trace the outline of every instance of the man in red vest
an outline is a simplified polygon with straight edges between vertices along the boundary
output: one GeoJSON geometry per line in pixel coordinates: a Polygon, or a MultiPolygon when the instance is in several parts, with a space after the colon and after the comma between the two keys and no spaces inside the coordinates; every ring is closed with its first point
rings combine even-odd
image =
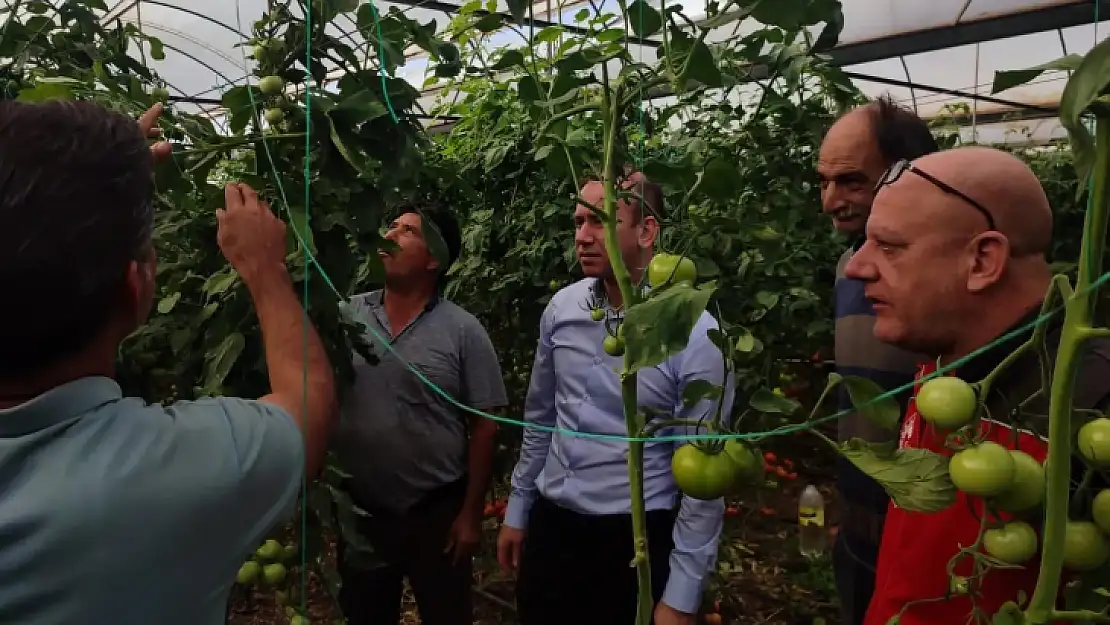
{"type": "MultiPolygon", "coordinates": [[[[972,383],[983,378],[1030,336],[1052,276],[1046,256],[1050,247],[1053,218],[1046,195],[1033,172],[1020,160],[1002,151],[969,146],[894,164],[883,177],[866,228],[866,242],[846,265],[846,276],[866,282],[865,292],[876,310],[875,336],[882,341],[934,358],[919,368],[918,379],[983,348],[988,348],[950,373],[972,383]],[[1002,341],[1017,329],[1018,335],[1002,341]]],[[[899,625],[949,625],[968,622],[974,611],[989,618],[1005,602],[1033,595],[1039,564],[1035,559],[1018,568],[993,569],[965,595],[950,592],[949,562],[978,538],[983,507],[981,499],[960,493],[954,505],[936,514],[914,513],[890,504],[879,554],[876,587],[864,625],[886,625],[897,614],[899,625]]],[[[1023,416],[1020,426],[1012,421],[1017,404],[1034,394],[1041,386],[1039,362],[1034,352],[1029,350],[1001,375],[984,401],[987,409],[980,423],[991,439],[1010,448],[1024,450],[1042,463],[1046,452],[1044,417],[1023,416]]],[[[1075,408],[1104,409],[1110,402],[1110,345],[1103,341],[1088,344],[1073,395],[1075,408]]],[[[945,435],[923,421],[911,399],[898,441],[901,447],[925,448],[951,455],[944,447],[945,435]]],[[[1049,353],[1055,355],[1062,314],[1055,314],[1047,324],[1049,353]]],[[[972,559],[963,557],[954,568],[958,577],[971,574],[972,559]]],[[[1044,402],[1028,412],[1037,415],[1047,414],[1044,402]]]]}

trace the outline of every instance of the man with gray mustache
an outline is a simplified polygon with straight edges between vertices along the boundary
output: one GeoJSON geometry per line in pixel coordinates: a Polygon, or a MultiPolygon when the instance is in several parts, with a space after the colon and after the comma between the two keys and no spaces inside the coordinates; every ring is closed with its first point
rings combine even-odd
{"type": "MultiPolygon", "coordinates": [[[[927,124],[912,112],[885,96],[845,113],[829,129],[820,148],[817,170],[821,182],[822,212],[831,218],[835,229],[851,243],[838,262],[834,289],[836,369],[839,373],[869,378],[887,391],[912,382],[918,356],[878,341],[873,335],[874,313],[861,281],[845,277],[844,266],[864,241],[864,230],[875,195],[875,187],[888,167],[900,159],[913,159],[939,150],[927,124]]],[[[876,561],[889,498],[879,484],[841,457],[836,478],[840,500],[837,538],[833,550],[833,560],[844,625],[861,625],[875,586],[876,561]]],[[[882,431],[854,412],[842,418],[838,425],[838,440],[860,438],[874,442],[895,440],[898,430],[882,431]]],[[[853,407],[842,385],[839,401],[841,410],[853,407]]],[[[897,395],[904,412],[908,392],[897,395]]]]}

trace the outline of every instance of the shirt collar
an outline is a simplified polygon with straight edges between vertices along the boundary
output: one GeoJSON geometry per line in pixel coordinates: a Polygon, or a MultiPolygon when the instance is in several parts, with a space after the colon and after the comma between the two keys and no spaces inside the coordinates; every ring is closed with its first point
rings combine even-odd
{"type": "Polygon", "coordinates": [[[16,437],[26,435],[58,424],[88,412],[105,404],[121,399],[122,392],[118,384],[110,378],[101,376],[91,376],[78,379],[56,387],[23,404],[10,408],[0,410],[0,437],[16,437]]]}
{"type": "MultiPolygon", "coordinates": [[[[372,307],[376,309],[383,308],[385,289],[381,289],[373,292],[367,296],[367,303],[372,307]]],[[[440,296],[437,290],[429,299],[424,308],[424,312],[428,312],[435,308],[440,301],[440,296]]]]}

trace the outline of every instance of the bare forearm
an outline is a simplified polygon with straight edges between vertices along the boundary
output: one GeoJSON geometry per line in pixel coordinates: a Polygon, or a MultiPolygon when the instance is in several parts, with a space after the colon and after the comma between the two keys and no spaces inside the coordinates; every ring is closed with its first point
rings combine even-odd
{"type": "Polygon", "coordinates": [[[468,461],[468,468],[469,474],[464,509],[469,513],[480,516],[484,506],[486,495],[490,487],[497,425],[494,421],[474,416],[475,420],[469,440],[468,461]]]}
{"type": "Polygon", "coordinates": [[[338,405],[333,369],[318,334],[312,325],[294,291],[291,278],[283,266],[254,276],[247,282],[259,317],[272,394],[262,399],[280,404],[295,416],[306,438],[306,458],[308,475],[315,475],[321,465],[329,436],[337,417],[338,405]]]}

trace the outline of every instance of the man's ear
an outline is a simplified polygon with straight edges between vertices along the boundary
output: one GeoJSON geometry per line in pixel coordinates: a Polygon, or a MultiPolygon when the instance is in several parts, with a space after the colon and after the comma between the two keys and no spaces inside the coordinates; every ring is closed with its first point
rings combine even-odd
{"type": "Polygon", "coordinates": [[[639,245],[643,248],[651,248],[657,238],[659,230],[659,224],[655,217],[650,215],[644,215],[641,220],[641,226],[639,236],[639,245]]]}
{"type": "Polygon", "coordinates": [[[967,247],[968,267],[967,289],[971,292],[978,293],[1000,282],[1006,270],[1011,254],[1011,247],[1007,237],[1003,234],[995,231],[982,233],[973,239],[967,247]]]}

